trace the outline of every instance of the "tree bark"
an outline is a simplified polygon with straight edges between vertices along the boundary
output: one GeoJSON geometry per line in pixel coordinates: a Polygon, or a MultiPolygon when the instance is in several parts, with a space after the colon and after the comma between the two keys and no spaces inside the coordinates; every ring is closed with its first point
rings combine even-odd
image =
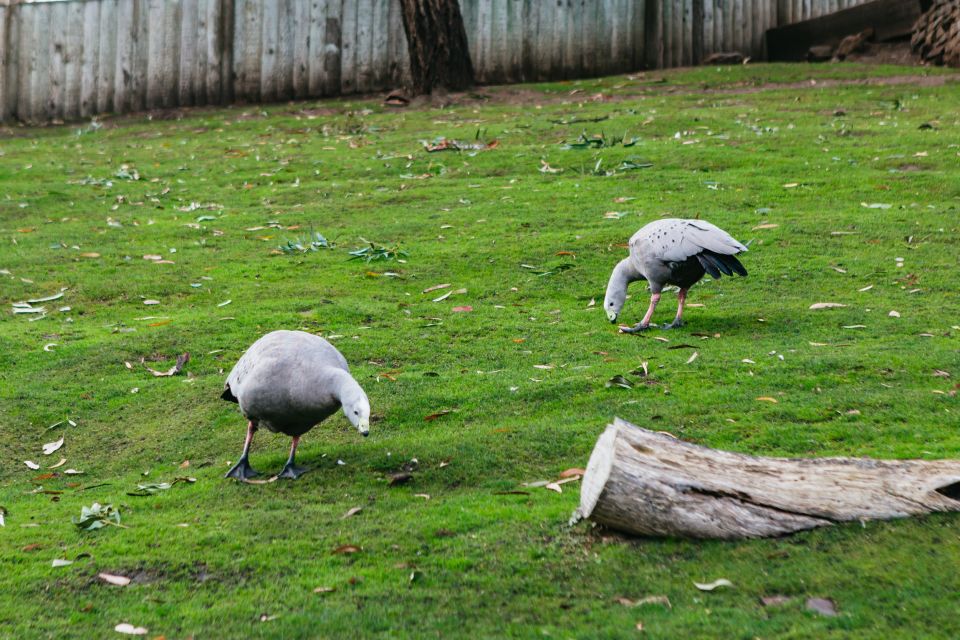
{"type": "Polygon", "coordinates": [[[580,505],[573,517],[586,517],[611,528],[638,535],[676,537],[734,539],[776,536],[846,521],[897,518],[934,512],[960,510],[960,461],[891,461],[845,458],[795,459],[758,457],[716,450],[682,442],[667,434],[645,430],[616,418],[595,444],[582,484],[580,505]]]}
{"type": "Polygon", "coordinates": [[[474,76],[463,19],[458,0],[400,0],[404,27],[407,38],[412,84],[411,89],[415,95],[430,94],[436,87],[451,90],[463,90],[473,85],[474,76]]]}

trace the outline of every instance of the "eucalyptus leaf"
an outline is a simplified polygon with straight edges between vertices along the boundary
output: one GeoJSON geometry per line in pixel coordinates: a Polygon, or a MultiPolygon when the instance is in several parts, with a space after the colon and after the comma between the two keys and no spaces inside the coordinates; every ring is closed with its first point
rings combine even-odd
{"type": "Polygon", "coordinates": [[[124,527],[120,523],[120,513],[111,504],[105,505],[101,505],[95,502],[89,507],[85,506],[81,507],[81,514],[79,519],[71,518],[71,521],[79,528],[86,531],[92,531],[110,525],[124,527]]]}

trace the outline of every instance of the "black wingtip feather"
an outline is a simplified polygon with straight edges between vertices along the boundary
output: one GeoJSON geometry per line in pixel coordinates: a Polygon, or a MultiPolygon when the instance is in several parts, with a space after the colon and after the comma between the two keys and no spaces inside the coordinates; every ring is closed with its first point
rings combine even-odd
{"type": "Polygon", "coordinates": [[[220,397],[224,400],[238,404],[238,399],[233,395],[229,385],[226,385],[224,390],[220,397]]]}
{"type": "Polygon", "coordinates": [[[709,250],[705,250],[696,256],[706,272],[715,278],[719,278],[721,272],[726,275],[731,276],[736,273],[742,276],[747,276],[747,271],[734,255],[720,254],[709,250]]]}
{"type": "Polygon", "coordinates": [[[716,279],[720,278],[720,273],[718,269],[714,265],[705,254],[701,253],[696,256],[701,265],[707,273],[711,276],[716,279]]]}
{"type": "Polygon", "coordinates": [[[748,272],[739,260],[733,255],[726,255],[724,260],[728,267],[729,267],[740,276],[747,276],[748,272]]]}

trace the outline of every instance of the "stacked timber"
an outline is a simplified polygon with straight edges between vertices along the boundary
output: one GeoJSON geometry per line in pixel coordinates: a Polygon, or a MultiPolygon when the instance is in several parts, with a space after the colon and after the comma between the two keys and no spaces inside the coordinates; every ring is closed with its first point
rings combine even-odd
{"type": "Polygon", "coordinates": [[[923,60],[934,64],[960,67],[960,0],[935,0],[932,6],[917,20],[911,40],[912,49],[921,56],[923,60]]]}

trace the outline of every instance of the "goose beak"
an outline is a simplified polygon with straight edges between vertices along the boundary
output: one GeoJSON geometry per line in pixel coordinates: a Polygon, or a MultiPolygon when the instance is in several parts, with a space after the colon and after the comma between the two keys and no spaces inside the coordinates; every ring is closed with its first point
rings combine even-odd
{"type": "Polygon", "coordinates": [[[608,310],[607,312],[607,316],[609,320],[611,323],[615,323],[617,319],[617,313],[608,310]]]}
{"type": "Polygon", "coordinates": [[[360,434],[365,437],[368,437],[369,433],[369,420],[363,420],[358,423],[357,427],[360,434]]]}

